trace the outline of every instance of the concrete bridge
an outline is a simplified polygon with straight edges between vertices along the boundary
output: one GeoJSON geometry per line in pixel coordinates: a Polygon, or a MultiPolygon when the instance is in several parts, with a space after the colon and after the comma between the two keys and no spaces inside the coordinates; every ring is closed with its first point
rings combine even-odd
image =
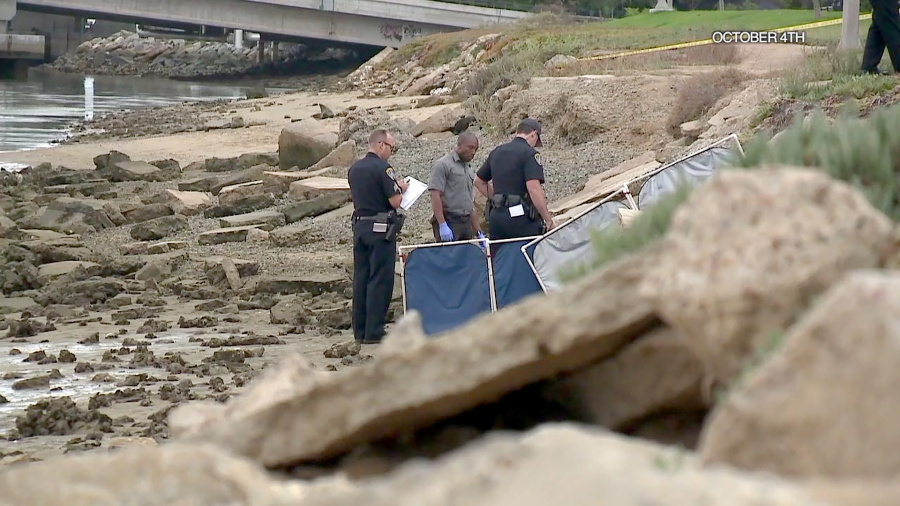
{"type": "Polygon", "coordinates": [[[312,39],[386,47],[398,47],[404,42],[419,36],[512,21],[530,16],[532,13],[426,0],[0,0],[0,25],[5,4],[20,10],[64,14],[141,23],[209,26],[257,32],[269,40],[305,40],[312,39]]]}

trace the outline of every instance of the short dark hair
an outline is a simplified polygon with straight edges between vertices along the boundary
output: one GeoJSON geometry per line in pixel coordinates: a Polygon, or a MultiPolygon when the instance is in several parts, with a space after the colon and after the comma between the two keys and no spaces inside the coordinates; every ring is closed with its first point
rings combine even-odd
{"type": "Polygon", "coordinates": [[[529,118],[524,118],[518,125],[516,131],[517,134],[528,134],[536,130],[540,135],[542,129],[540,123],[533,119],[529,118]]]}
{"type": "Polygon", "coordinates": [[[368,139],[369,145],[373,145],[387,140],[389,134],[388,134],[387,130],[383,129],[375,129],[370,135],[368,139]]]}
{"type": "Polygon", "coordinates": [[[458,137],[457,146],[461,146],[465,142],[468,140],[473,140],[478,141],[477,137],[474,133],[470,132],[462,132],[458,137]]]}

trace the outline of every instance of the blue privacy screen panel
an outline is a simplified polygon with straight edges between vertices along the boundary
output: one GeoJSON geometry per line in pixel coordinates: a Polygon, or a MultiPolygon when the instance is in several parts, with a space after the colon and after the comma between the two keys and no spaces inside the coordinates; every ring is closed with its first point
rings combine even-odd
{"type": "Polygon", "coordinates": [[[434,335],[464,324],[483,313],[492,311],[487,258],[479,246],[472,244],[458,244],[454,245],[416,248],[407,255],[404,274],[407,305],[407,310],[416,310],[420,313],[424,330],[427,335],[434,335]]]}
{"type": "Polygon", "coordinates": [[[492,263],[497,309],[501,309],[535,293],[543,293],[541,286],[523,254],[521,248],[530,241],[529,240],[491,244],[492,256],[492,263]]]}

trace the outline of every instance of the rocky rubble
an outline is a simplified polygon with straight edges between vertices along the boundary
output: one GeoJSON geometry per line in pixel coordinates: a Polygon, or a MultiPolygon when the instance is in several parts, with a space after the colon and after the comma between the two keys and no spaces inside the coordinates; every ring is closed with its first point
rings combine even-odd
{"type": "MultiPolygon", "coordinates": [[[[120,502],[128,487],[156,491],[142,495],[144,504],[172,504],[175,496],[198,503],[349,505],[367,501],[376,504],[595,504],[598,496],[617,504],[682,504],[842,506],[897,503],[897,490],[886,481],[897,474],[890,399],[897,359],[893,353],[896,275],[885,268],[898,253],[895,226],[854,189],[812,169],[772,167],[756,171],[723,170],[694,191],[662,240],[611,263],[561,291],[534,297],[434,338],[427,339],[414,312],[397,323],[371,363],[330,373],[313,366],[300,353],[292,353],[249,383],[247,391],[217,402],[214,395],[156,413],[153,420],[166,423],[173,442],[19,466],[0,471],[5,501],[39,505],[44,499],[32,484],[52,475],[60,483],[79,482],[79,492],[120,502]],[[699,411],[701,419],[697,443],[679,449],[669,444],[688,428],[663,421],[699,411]],[[712,383],[723,383],[728,390],[716,398],[705,394],[712,383]],[[683,245],[692,245],[690,259],[683,258],[683,245]]],[[[315,289],[335,295],[338,286],[322,280],[305,294],[270,306],[273,321],[302,325],[314,318],[315,289]]],[[[244,375],[243,362],[257,353],[240,337],[201,366],[232,368],[244,375]]],[[[295,282],[267,283],[269,292],[290,291],[295,282]]],[[[356,350],[334,346],[328,353],[350,357],[356,350]]],[[[73,505],[91,501],[72,496],[73,505]]],[[[209,381],[213,393],[223,383],[209,381]]]]}
{"type": "MultiPolygon", "coordinates": [[[[459,54],[446,63],[433,68],[421,59],[425,56],[425,51],[419,51],[396,67],[383,64],[395,57],[395,50],[387,49],[377,55],[346,77],[341,84],[342,89],[356,89],[363,90],[367,96],[404,95],[408,96],[429,95],[436,97],[460,95],[468,95],[467,84],[490,63],[490,59],[499,53],[495,47],[503,37],[502,33],[484,35],[474,40],[460,41],[457,47],[459,54]]],[[[439,103],[437,98],[428,103],[433,106],[439,103]]]]}
{"type": "MultiPolygon", "coordinates": [[[[194,41],[179,39],[157,38],[123,30],[106,38],[97,38],[84,42],[71,54],[64,55],[47,65],[51,69],[72,73],[90,73],[104,75],[127,75],[131,76],[152,75],[170,78],[224,77],[245,74],[260,67],[258,60],[258,50],[252,42],[240,49],[227,42],[194,41]]],[[[294,61],[318,62],[328,60],[340,60],[354,56],[350,51],[331,48],[319,50],[298,44],[281,43],[276,62],[271,47],[266,48],[266,61],[275,64],[289,65],[294,61]]]]}

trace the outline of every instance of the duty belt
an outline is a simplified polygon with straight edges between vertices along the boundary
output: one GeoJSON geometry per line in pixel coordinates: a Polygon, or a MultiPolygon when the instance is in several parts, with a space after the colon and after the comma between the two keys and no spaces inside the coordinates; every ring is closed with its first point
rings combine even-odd
{"type": "Polygon", "coordinates": [[[365,216],[359,216],[354,213],[351,217],[351,222],[355,223],[359,221],[370,221],[387,222],[389,218],[389,213],[379,213],[375,215],[365,216]]]}
{"type": "Polygon", "coordinates": [[[525,204],[526,200],[523,196],[514,194],[495,194],[491,200],[493,207],[497,208],[502,207],[509,207],[521,204],[525,204]]]}

